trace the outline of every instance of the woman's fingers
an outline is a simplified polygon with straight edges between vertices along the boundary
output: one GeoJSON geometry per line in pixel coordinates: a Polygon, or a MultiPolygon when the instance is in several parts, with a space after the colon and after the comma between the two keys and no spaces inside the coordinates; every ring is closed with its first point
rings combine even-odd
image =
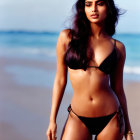
{"type": "Polygon", "coordinates": [[[46,133],[46,135],[48,138],[48,140],[56,140],[56,133],[57,127],[56,123],[53,123],[51,122],[46,133]]]}
{"type": "Polygon", "coordinates": [[[52,132],[51,131],[47,132],[47,134],[48,140],[56,140],[57,139],[56,134],[56,132],[54,131],[52,132]]]}
{"type": "Polygon", "coordinates": [[[56,140],[56,132],[54,130],[52,133],[52,140],[56,140]]]}
{"type": "Polygon", "coordinates": [[[51,136],[51,132],[49,130],[46,134],[48,138],[48,140],[52,140],[51,136]]]}

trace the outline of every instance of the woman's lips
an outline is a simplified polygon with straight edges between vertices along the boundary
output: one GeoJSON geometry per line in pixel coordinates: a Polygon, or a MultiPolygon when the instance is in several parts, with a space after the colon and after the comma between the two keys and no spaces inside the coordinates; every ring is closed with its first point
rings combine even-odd
{"type": "Polygon", "coordinates": [[[92,14],[91,17],[95,19],[96,18],[98,18],[98,14],[92,14]]]}

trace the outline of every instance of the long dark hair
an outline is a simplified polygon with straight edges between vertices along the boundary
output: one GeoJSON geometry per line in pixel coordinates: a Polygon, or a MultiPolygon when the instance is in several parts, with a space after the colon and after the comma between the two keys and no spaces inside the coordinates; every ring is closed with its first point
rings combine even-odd
{"type": "MultiPolygon", "coordinates": [[[[69,44],[68,45],[68,49],[65,56],[65,61],[68,66],[73,69],[82,69],[86,70],[88,64],[91,58],[92,54],[87,55],[87,49],[89,45],[90,44],[88,44],[91,33],[90,23],[86,16],[84,8],[85,8],[85,0],[78,0],[75,5],[75,9],[76,11],[73,22],[72,27],[71,31],[70,29],[71,40],[69,44]]],[[[113,0],[104,0],[106,4],[107,8],[107,16],[105,20],[104,27],[104,31],[110,36],[112,36],[115,32],[115,28],[118,21],[119,14],[119,10],[115,5],[113,0]]]]}

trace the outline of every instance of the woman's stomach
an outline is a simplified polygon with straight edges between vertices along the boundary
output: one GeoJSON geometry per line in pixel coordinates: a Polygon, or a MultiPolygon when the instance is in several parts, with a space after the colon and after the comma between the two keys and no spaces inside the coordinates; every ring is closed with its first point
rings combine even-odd
{"type": "Polygon", "coordinates": [[[92,92],[87,89],[87,91],[83,91],[83,93],[80,89],[81,92],[76,93],[76,92],[73,93],[73,97],[71,103],[72,108],[78,115],[88,117],[96,117],[108,115],[116,111],[117,111],[118,108],[120,104],[118,99],[116,95],[113,90],[109,87],[107,91],[107,89],[100,89],[98,92],[97,90],[92,92]]]}
{"type": "Polygon", "coordinates": [[[90,69],[86,71],[80,70],[73,70],[69,69],[69,74],[71,83],[74,91],[73,96],[71,103],[72,108],[77,114],[81,116],[94,117],[107,115],[112,113],[118,109],[119,105],[119,101],[116,95],[109,85],[109,79],[110,77],[104,73],[98,70],[90,69]]]}

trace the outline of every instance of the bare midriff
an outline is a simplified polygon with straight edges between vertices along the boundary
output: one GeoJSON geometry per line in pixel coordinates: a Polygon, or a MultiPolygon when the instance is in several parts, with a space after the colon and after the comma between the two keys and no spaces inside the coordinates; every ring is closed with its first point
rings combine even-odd
{"type": "Polygon", "coordinates": [[[74,70],[69,68],[68,68],[70,80],[73,88],[73,95],[72,99],[71,104],[73,111],[79,115],[79,116],[92,117],[96,117],[108,115],[116,111],[118,111],[117,110],[119,106],[119,101],[115,93],[110,86],[109,81],[110,76],[101,71],[97,68],[89,68],[85,71],[81,69],[74,70]]]}

